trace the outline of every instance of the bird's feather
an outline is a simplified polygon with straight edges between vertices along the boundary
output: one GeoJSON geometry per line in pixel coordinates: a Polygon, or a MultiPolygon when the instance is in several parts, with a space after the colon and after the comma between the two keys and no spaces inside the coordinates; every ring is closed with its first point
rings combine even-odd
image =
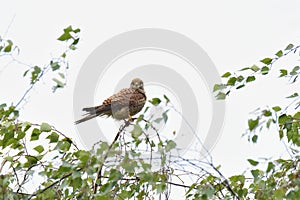
{"type": "MultiPolygon", "coordinates": [[[[88,120],[98,116],[111,116],[115,119],[119,120],[121,119],[125,119],[138,113],[143,107],[146,101],[146,96],[142,85],[141,88],[132,88],[134,87],[126,88],[121,90],[117,93],[111,96],[103,101],[102,105],[93,107],[89,107],[83,108],[83,111],[85,111],[84,118],[75,122],[75,124],[77,124],[88,120]]],[[[142,81],[139,79],[134,79],[134,81],[142,81]]],[[[135,82],[131,83],[134,85],[135,82]]]]}

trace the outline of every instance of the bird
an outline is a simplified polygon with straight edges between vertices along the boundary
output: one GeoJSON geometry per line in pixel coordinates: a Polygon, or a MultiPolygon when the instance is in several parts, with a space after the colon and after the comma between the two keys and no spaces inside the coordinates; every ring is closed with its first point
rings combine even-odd
{"type": "Polygon", "coordinates": [[[147,98],[145,93],[143,81],[139,78],[134,78],[131,82],[129,88],[121,89],[118,93],[114,94],[108,98],[103,101],[102,105],[90,107],[83,108],[82,110],[86,112],[84,115],[86,116],[79,120],[75,121],[75,124],[78,124],[94,118],[99,116],[103,116],[112,117],[113,119],[120,120],[131,119],[131,117],[140,112],[144,106],[147,98]]]}

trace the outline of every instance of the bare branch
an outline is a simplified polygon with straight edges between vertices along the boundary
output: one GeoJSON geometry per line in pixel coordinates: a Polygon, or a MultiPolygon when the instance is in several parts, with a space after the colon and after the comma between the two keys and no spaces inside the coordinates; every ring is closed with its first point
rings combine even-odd
{"type": "Polygon", "coordinates": [[[101,185],[101,179],[102,171],[106,158],[107,160],[108,155],[114,144],[115,144],[119,137],[121,133],[125,128],[129,126],[132,119],[124,122],[126,123],[122,126],[120,128],[113,141],[110,146],[109,146],[107,151],[105,155],[104,156],[103,161],[100,165],[97,172],[96,181],[95,179],[93,190],[94,194],[96,194],[98,186],[101,185]],[[99,179],[99,184],[97,183],[98,181],[99,179]]]}

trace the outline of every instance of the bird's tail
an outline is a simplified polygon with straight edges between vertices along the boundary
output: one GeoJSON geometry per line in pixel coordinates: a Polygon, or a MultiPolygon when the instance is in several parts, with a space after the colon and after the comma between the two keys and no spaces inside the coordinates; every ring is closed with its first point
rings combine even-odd
{"type": "Polygon", "coordinates": [[[81,109],[86,112],[88,112],[88,114],[91,114],[96,113],[96,109],[99,107],[88,107],[81,109]]]}
{"type": "Polygon", "coordinates": [[[93,118],[97,117],[99,115],[96,113],[92,113],[94,114],[90,114],[79,120],[75,121],[75,124],[78,124],[84,122],[93,118]]]}

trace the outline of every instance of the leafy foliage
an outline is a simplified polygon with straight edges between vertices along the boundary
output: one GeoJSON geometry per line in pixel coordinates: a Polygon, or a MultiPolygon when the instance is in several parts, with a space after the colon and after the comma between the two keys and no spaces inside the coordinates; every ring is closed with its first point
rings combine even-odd
{"type": "MultiPolygon", "coordinates": [[[[300,99],[298,93],[296,92],[286,97],[293,101],[283,109],[281,106],[275,105],[271,107],[259,108],[253,112],[254,117],[248,120],[248,130],[244,135],[248,135],[248,140],[254,143],[258,141],[259,133],[263,130],[271,131],[270,126],[275,127],[278,132],[279,139],[288,142],[290,146],[289,148],[291,159],[285,159],[281,158],[269,161],[266,166],[265,170],[263,170],[259,167],[261,164],[260,162],[252,159],[248,159],[249,164],[253,167],[258,167],[251,170],[252,177],[247,185],[244,184],[245,175],[239,175],[229,178],[231,182],[232,187],[241,199],[299,199],[300,194],[299,189],[299,156],[300,136],[299,132],[300,128],[300,113],[297,109],[300,103],[300,99]],[[234,186],[237,182],[241,182],[238,189],[234,186]],[[295,113],[288,113],[289,110],[293,110],[295,113]],[[294,106],[294,110],[289,108],[294,106]]],[[[299,50],[300,46],[290,44],[283,50],[279,50],[273,58],[265,58],[259,61],[264,64],[262,67],[255,65],[241,69],[238,73],[227,72],[222,77],[228,79],[227,83],[217,84],[216,83],[214,91],[217,98],[221,95],[225,99],[232,90],[242,88],[248,83],[256,80],[256,77],[260,75],[267,75],[277,60],[282,59],[282,58],[291,54],[299,54],[299,50]],[[238,74],[245,71],[251,72],[244,78],[245,75],[238,74]],[[238,82],[236,77],[242,76],[238,82]]],[[[289,69],[279,69],[279,78],[283,77],[288,78],[290,84],[298,84],[299,68],[300,67],[296,66],[289,69]]]]}
{"type": "MultiPolygon", "coordinates": [[[[173,140],[162,138],[159,131],[154,125],[162,122],[168,124],[168,113],[172,110],[171,101],[165,94],[162,98],[151,98],[150,104],[140,116],[124,123],[118,130],[112,143],[102,142],[97,142],[91,151],[79,149],[73,140],[46,122],[39,124],[24,121],[20,118],[18,106],[23,102],[26,96],[45,74],[51,72],[55,84],[53,90],[64,87],[65,72],[69,67],[67,59],[68,53],[76,49],[79,41],[80,29],[74,29],[69,25],[57,39],[67,44],[67,48],[59,57],[51,59],[44,67],[36,66],[30,66],[23,76],[30,79],[29,88],[18,102],[10,106],[4,103],[0,105],[0,199],[146,199],[163,198],[168,199],[174,187],[183,189],[185,199],[298,199],[300,195],[299,146],[300,112],[296,110],[300,103],[299,94],[295,92],[285,98],[293,100],[289,106],[295,106],[294,113],[290,113],[282,106],[274,105],[257,109],[248,121],[248,128],[246,134],[250,142],[257,143],[261,130],[271,131],[270,126],[277,127],[279,139],[287,141],[292,151],[290,159],[279,158],[263,162],[258,159],[247,159],[250,169],[244,174],[239,174],[226,178],[221,172],[221,168],[213,164],[212,158],[205,160],[191,160],[187,158],[176,157],[177,145],[173,140]],[[165,106],[164,112],[157,118],[144,118],[151,107],[165,106]],[[28,185],[32,180],[39,181],[38,187],[28,189],[28,185]],[[148,133],[149,129],[155,131],[155,137],[151,137],[148,133]],[[185,175],[189,177],[190,182],[184,180],[185,175]],[[150,153],[147,157],[142,153],[146,152],[150,153]],[[130,131],[126,128],[132,127],[130,131]]],[[[225,99],[232,90],[239,89],[252,82],[256,82],[258,75],[268,75],[276,61],[299,51],[299,46],[290,44],[283,50],[278,50],[274,57],[269,57],[261,59],[259,64],[244,68],[236,72],[226,72],[221,76],[225,81],[214,86],[214,90],[217,99],[225,99]]],[[[300,68],[296,66],[289,69],[279,69],[279,77],[289,77],[291,85],[297,83],[300,68]]],[[[19,50],[11,40],[0,39],[0,55],[9,56],[15,51],[19,50]]]]}
{"type": "MultiPolygon", "coordinates": [[[[214,87],[214,91],[216,94],[217,99],[225,99],[230,93],[234,89],[238,90],[242,88],[249,83],[255,81],[259,75],[265,75],[269,74],[270,70],[272,70],[273,65],[280,59],[282,59],[287,56],[293,54],[299,53],[300,45],[296,46],[290,43],[284,50],[279,50],[273,58],[268,57],[260,60],[260,63],[264,65],[260,66],[260,64],[256,64],[249,67],[245,67],[238,71],[233,73],[231,72],[227,72],[222,75],[222,79],[223,78],[228,80],[224,83],[216,84],[214,87]],[[247,72],[249,74],[244,74],[247,72]]],[[[300,72],[300,66],[295,66],[289,71],[286,69],[280,69],[280,77],[286,77],[290,79],[292,83],[296,82],[300,72]]]]}

